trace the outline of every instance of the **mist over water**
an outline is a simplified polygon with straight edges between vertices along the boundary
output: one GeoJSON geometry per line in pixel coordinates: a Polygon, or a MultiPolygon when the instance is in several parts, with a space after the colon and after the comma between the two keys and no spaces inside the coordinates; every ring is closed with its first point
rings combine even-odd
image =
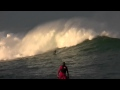
{"type": "Polygon", "coordinates": [[[43,53],[56,48],[71,47],[83,42],[85,39],[91,40],[95,37],[100,35],[105,36],[113,37],[118,38],[119,34],[116,32],[113,33],[112,31],[107,29],[107,27],[105,23],[95,22],[97,21],[90,20],[83,18],[73,18],[73,19],[66,20],[68,19],[59,20],[51,22],[41,25],[37,26],[31,30],[23,37],[19,37],[20,35],[21,34],[17,35],[13,33],[10,33],[0,32],[0,60],[8,60],[17,58],[22,57],[32,56],[34,55],[43,53]]]}

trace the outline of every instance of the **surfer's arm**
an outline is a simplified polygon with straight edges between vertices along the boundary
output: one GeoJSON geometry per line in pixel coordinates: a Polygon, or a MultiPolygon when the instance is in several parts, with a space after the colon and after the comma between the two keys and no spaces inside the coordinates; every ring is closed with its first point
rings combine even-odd
{"type": "Polygon", "coordinates": [[[58,71],[57,76],[59,76],[59,72],[61,71],[61,65],[58,71]]]}
{"type": "Polygon", "coordinates": [[[69,72],[67,67],[67,76],[69,79],[69,72]]]}

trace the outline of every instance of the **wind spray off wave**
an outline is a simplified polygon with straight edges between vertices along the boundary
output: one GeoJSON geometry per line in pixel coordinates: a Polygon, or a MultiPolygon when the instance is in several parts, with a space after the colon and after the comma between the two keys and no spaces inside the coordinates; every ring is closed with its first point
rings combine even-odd
{"type": "MultiPolygon", "coordinates": [[[[22,39],[13,34],[7,34],[7,36],[5,37],[1,37],[0,44],[0,60],[5,60],[14,59],[19,57],[23,57],[30,56],[43,53],[56,48],[68,47],[76,45],[82,42],[87,39],[91,40],[98,35],[105,35],[109,36],[110,35],[110,31],[109,33],[103,30],[99,31],[99,32],[97,31],[92,27],[93,28],[89,27],[86,28],[83,24],[83,20],[76,18],[78,19],[64,20],[60,20],[52,22],[36,27],[26,34],[22,39]]],[[[84,20],[84,21],[84,25],[86,21],[87,22],[86,26],[88,26],[88,23],[96,25],[93,21],[84,20]]],[[[100,23],[96,23],[100,25],[100,27],[101,27],[100,23]]]]}

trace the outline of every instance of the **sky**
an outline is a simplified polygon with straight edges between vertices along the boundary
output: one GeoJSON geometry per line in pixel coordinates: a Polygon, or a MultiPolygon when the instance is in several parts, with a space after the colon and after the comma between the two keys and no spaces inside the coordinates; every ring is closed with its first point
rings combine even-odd
{"type": "Polygon", "coordinates": [[[85,18],[98,21],[99,22],[105,22],[108,27],[108,28],[116,30],[119,30],[120,28],[120,11],[0,11],[0,32],[2,31],[6,31],[15,33],[20,32],[26,32],[30,30],[36,26],[44,23],[56,20],[63,19],[67,19],[77,17],[85,18]]]}

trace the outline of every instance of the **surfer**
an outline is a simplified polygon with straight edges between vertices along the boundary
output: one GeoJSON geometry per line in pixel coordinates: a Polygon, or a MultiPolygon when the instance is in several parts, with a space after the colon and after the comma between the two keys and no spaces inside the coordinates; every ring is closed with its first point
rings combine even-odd
{"type": "Polygon", "coordinates": [[[55,49],[54,54],[55,56],[57,51],[55,49]]]}
{"type": "Polygon", "coordinates": [[[66,62],[63,62],[58,71],[58,73],[57,77],[60,79],[69,79],[69,74],[68,69],[65,63],[66,62]],[[66,74],[67,72],[67,76],[66,74]]]}

